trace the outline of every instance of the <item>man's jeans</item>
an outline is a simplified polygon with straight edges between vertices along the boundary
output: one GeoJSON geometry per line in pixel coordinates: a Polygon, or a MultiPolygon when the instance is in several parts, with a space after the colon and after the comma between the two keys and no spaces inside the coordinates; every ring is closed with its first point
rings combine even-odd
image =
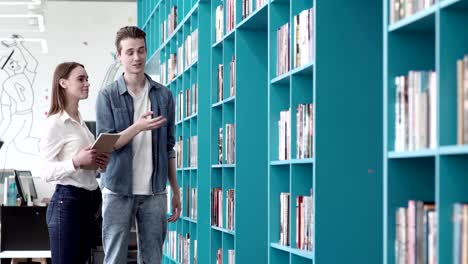
{"type": "Polygon", "coordinates": [[[103,220],[103,244],[105,255],[104,264],[126,264],[128,248],[129,232],[133,222],[136,216],[137,229],[138,255],[138,264],[144,264],[161,263],[163,244],[166,236],[167,220],[166,211],[167,213],[167,195],[165,192],[153,195],[136,195],[128,196],[110,193],[103,193],[103,206],[102,210],[103,220]]]}

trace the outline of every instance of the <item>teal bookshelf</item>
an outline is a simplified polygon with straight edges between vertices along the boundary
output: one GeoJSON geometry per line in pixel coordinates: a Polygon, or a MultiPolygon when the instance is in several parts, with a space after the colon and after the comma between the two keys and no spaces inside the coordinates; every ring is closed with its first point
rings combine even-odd
{"type": "Polygon", "coordinates": [[[269,168],[268,214],[269,222],[269,254],[268,263],[276,264],[283,263],[347,263],[351,260],[364,263],[380,263],[382,258],[382,206],[382,163],[379,157],[383,151],[382,142],[381,103],[382,94],[378,89],[382,84],[382,14],[382,3],[375,1],[306,1],[273,0],[269,4],[269,74],[268,111],[269,119],[268,130],[269,146],[268,150],[269,168]],[[314,8],[314,59],[305,65],[295,66],[293,49],[297,32],[290,26],[289,38],[291,39],[290,66],[285,73],[277,74],[277,29],[287,23],[294,26],[294,17],[304,10],[314,8]],[[297,158],[297,126],[296,109],[299,104],[313,104],[313,157],[302,159],[297,158]],[[313,191],[313,219],[312,250],[300,250],[296,240],[297,222],[296,200],[298,196],[309,196],[313,191]],[[291,157],[280,161],[278,145],[280,112],[289,109],[291,118],[291,157]],[[280,243],[280,193],[289,193],[289,244],[280,243]]]}
{"type": "MultiPolygon", "coordinates": [[[[249,20],[241,21],[241,1],[235,1],[236,5],[235,22],[233,29],[228,32],[226,25],[228,15],[226,6],[227,2],[212,0],[211,5],[211,100],[211,188],[221,188],[223,192],[223,210],[226,208],[226,191],[234,188],[234,228],[230,230],[213,225],[211,229],[211,250],[210,263],[216,263],[218,256],[217,250],[221,250],[223,263],[228,263],[228,250],[235,250],[235,263],[267,263],[267,151],[267,97],[268,81],[267,77],[268,61],[268,35],[267,26],[268,10],[267,6],[252,15],[249,20]],[[227,123],[235,126],[235,147],[234,162],[227,162],[226,151],[227,123]],[[224,22],[222,26],[224,32],[216,39],[216,8],[223,3],[224,7],[222,14],[224,22]],[[218,153],[219,128],[223,128],[223,159],[220,165],[218,153]],[[235,66],[235,85],[231,88],[231,76],[232,60],[235,66]],[[219,79],[218,74],[220,64],[223,68],[219,75],[223,80],[223,89],[218,92],[219,79]]],[[[226,215],[223,211],[223,227],[226,227],[226,215]]]]}
{"type": "MultiPolygon", "coordinates": [[[[199,28],[199,60],[190,70],[177,75],[167,85],[176,94],[195,80],[199,83],[199,113],[195,116],[185,117],[177,122],[177,137],[187,138],[198,134],[198,167],[188,166],[186,158],[177,172],[181,186],[198,186],[198,217],[196,221],[184,215],[181,220],[168,227],[183,235],[189,232],[198,242],[198,263],[216,263],[220,251],[223,263],[228,263],[228,250],[235,250],[235,263],[289,263],[293,264],[314,263],[347,263],[351,259],[378,264],[382,259],[382,152],[382,85],[382,2],[372,0],[328,2],[280,0],[272,0],[260,7],[255,6],[250,14],[243,18],[241,0],[233,1],[236,5],[232,30],[227,30],[227,7],[221,11],[223,33],[216,36],[216,15],[218,5],[227,4],[227,0],[196,1],[190,0],[164,0],[148,1],[138,0],[138,22],[151,37],[148,65],[167,75],[167,61],[180,45],[178,41],[195,28],[199,28]],[[293,65],[294,51],[289,49],[290,67],[280,74],[276,74],[277,56],[277,29],[287,23],[293,24],[293,18],[301,12],[314,7],[314,60],[297,67],[293,65]],[[296,221],[295,196],[309,194],[313,188],[314,227],[313,250],[299,250],[295,242],[296,221]],[[302,158],[296,157],[296,107],[300,104],[313,104],[313,157],[302,158]],[[291,157],[280,161],[278,144],[279,138],[278,124],[280,111],[291,110],[291,157]],[[283,191],[290,193],[290,227],[289,245],[280,244],[280,195],[283,191]],[[175,32],[162,39],[161,24],[166,18],[173,3],[181,8],[175,32]],[[213,201],[210,196],[214,188],[222,190],[222,226],[212,222],[213,201]],[[234,228],[227,228],[226,207],[226,191],[234,189],[234,228]],[[234,160],[228,163],[226,151],[231,145],[226,142],[227,132],[226,125],[234,125],[234,160]],[[218,91],[219,79],[223,79],[223,88],[218,91]],[[229,84],[232,76],[236,76],[234,85],[229,84]],[[222,147],[222,163],[219,156],[220,143],[222,147]],[[222,140],[218,139],[222,127],[222,140]],[[236,72],[231,74],[233,64],[236,72]]],[[[165,255],[164,263],[181,263],[178,259],[165,255]]],[[[288,36],[293,48],[295,32],[291,29],[288,36]]]]}
{"type": "MultiPolygon", "coordinates": [[[[191,264],[196,256],[198,263],[208,263],[209,233],[209,195],[210,155],[209,148],[203,147],[209,145],[209,141],[210,117],[209,97],[210,93],[210,81],[204,76],[209,76],[210,64],[210,19],[210,4],[205,1],[185,0],[138,0],[138,26],[144,30],[147,34],[148,59],[147,64],[147,72],[170,89],[176,102],[176,111],[182,112],[176,118],[175,130],[176,142],[181,141],[182,149],[180,153],[181,163],[176,170],[178,182],[182,190],[182,211],[180,219],[176,222],[168,224],[168,232],[175,232],[177,239],[171,246],[177,249],[182,240],[177,236],[190,237],[189,254],[191,264]],[[172,79],[169,78],[169,60],[174,53],[182,60],[177,65],[183,64],[174,75],[172,79]],[[187,52],[193,49],[186,45],[187,38],[193,39],[198,31],[198,57],[187,52]],[[168,26],[168,14],[174,13],[173,6],[177,6],[177,13],[175,25],[169,33],[168,26]],[[196,188],[197,192],[196,198],[192,198],[187,202],[187,193],[196,188]],[[187,140],[197,135],[197,146],[196,150],[187,140]],[[196,203],[196,209],[187,212],[187,203],[196,203]],[[195,93],[197,98],[197,109],[193,107],[195,93]],[[196,152],[197,159],[190,162],[189,156],[194,157],[196,152]],[[183,93],[183,98],[180,103],[178,96],[183,93]],[[190,103],[186,104],[187,97],[190,96],[190,103]],[[191,146],[192,155],[188,152],[191,146]],[[198,243],[195,249],[195,239],[198,243]]],[[[183,263],[183,257],[176,254],[171,256],[167,249],[170,238],[168,235],[166,242],[163,263],[183,263]]]]}
{"type": "Polygon", "coordinates": [[[468,182],[466,175],[468,156],[467,145],[457,145],[457,60],[468,54],[468,36],[463,33],[468,20],[468,1],[462,0],[439,0],[432,6],[394,23],[390,22],[390,2],[384,0],[384,141],[384,264],[396,263],[395,241],[396,237],[396,211],[398,207],[407,207],[409,200],[433,201],[436,207],[437,239],[436,252],[438,263],[455,263],[453,254],[454,240],[452,216],[454,203],[468,203],[468,194],[464,187],[468,182]],[[406,75],[409,70],[430,70],[435,70],[437,77],[436,110],[437,114],[436,127],[437,140],[435,145],[431,148],[414,151],[395,151],[395,106],[396,98],[394,77],[401,75],[406,75]]]}

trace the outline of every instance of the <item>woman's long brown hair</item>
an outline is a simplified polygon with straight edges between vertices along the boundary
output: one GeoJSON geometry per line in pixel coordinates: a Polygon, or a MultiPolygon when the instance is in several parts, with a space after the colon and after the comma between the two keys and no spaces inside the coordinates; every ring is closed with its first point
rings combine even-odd
{"type": "Polygon", "coordinates": [[[66,102],[65,90],[63,88],[60,84],[60,79],[68,79],[70,74],[75,68],[80,66],[84,68],[82,64],[75,62],[65,62],[58,65],[55,70],[54,73],[52,86],[52,90],[51,105],[47,115],[50,116],[59,113],[63,112],[65,110],[66,102]]]}

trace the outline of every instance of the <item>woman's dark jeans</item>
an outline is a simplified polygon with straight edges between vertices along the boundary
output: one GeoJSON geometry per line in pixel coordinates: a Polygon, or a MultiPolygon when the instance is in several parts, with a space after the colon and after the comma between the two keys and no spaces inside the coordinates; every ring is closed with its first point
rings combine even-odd
{"type": "Polygon", "coordinates": [[[91,250],[95,240],[96,235],[95,222],[98,217],[102,199],[100,190],[99,188],[94,191],[90,191],[73,186],[65,185],[57,185],[56,189],[48,206],[47,211],[46,219],[48,227],[53,264],[79,264],[86,263],[90,256],[91,250]]]}

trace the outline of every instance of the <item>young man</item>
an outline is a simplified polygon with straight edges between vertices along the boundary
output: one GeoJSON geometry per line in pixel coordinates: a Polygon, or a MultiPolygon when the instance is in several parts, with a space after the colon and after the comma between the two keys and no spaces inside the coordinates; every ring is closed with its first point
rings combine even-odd
{"type": "Polygon", "coordinates": [[[103,201],[103,245],[105,253],[104,263],[113,264],[127,263],[127,252],[129,233],[133,220],[136,219],[138,240],[138,263],[161,263],[163,243],[165,239],[167,222],[175,222],[180,214],[180,194],[176,177],[174,143],[174,116],[175,108],[172,94],[166,87],[154,81],[144,72],[147,53],[146,48],[145,33],[137,27],[123,27],[117,33],[116,39],[117,57],[122,64],[124,71],[121,77],[99,93],[97,100],[97,133],[120,133],[121,136],[115,145],[106,170],[102,175],[103,201]],[[173,191],[172,206],[172,215],[166,220],[167,203],[166,192],[167,178],[173,191]]]}

